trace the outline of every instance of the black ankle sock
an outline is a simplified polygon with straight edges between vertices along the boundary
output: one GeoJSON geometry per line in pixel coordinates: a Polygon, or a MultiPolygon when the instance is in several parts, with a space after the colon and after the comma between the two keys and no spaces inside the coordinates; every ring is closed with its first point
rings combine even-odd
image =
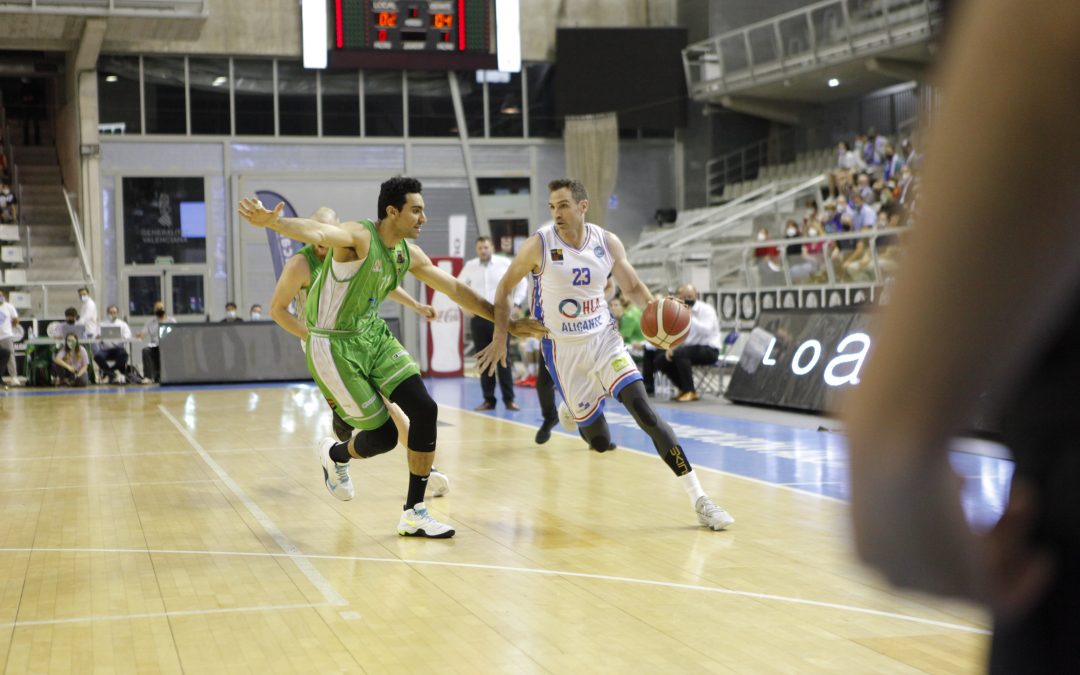
{"type": "Polygon", "coordinates": [[[412,509],[418,503],[423,502],[428,480],[428,476],[419,476],[410,472],[409,484],[407,500],[404,506],[404,510],[412,509]]]}
{"type": "Polygon", "coordinates": [[[334,461],[338,463],[346,463],[350,461],[351,457],[348,450],[349,443],[351,439],[337,443],[331,447],[329,454],[331,458],[334,461]]]}

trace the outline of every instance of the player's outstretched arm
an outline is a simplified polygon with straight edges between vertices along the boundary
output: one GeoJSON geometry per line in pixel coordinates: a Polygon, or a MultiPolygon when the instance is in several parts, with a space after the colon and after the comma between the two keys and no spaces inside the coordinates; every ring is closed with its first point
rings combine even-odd
{"type": "MultiPolygon", "coordinates": [[[[288,332],[302,340],[306,339],[308,333],[305,322],[290,313],[288,308],[293,299],[310,277],[307,260],[301,255],[294,255],[287,260],[281,275],[278,280],[270,301],[270,316],[276,323],[288,332]]],[[[296,309],[302,313],[303,307],[296,309]]]]}
{"type": "Polygon", "coordinates": [[[613,260],[612,275],[622,290],[623,295],[627,297],[637,305],[643,307],[653,300],[653,296],[646,285],[641,281],[636,272],[627,259],[625,249],[620,239],[614,234],[610,232],[605,232],[606,242],[613,260]]]}
{"type": "Polygon", "coordinates": [[[286,218],[280,216],[285,203],[279,203],[272,211],[265,208],[259,199],[243,198],[239,205],[239,214],[252,225],[273,229],[283,235],[299,241],[331,247],[350,247],[354,245],[351,223],[343,223],[340,228],[307,218],[286,218]]]}
{"type": "Polygon", "coordinates": [[[430,305],[422,304],[401,287],[397,287],[388,294],[388,298],[412,310],[420,315],[430,321],[436,317],[436,310],[430,305]]]}
{"type": "Polygon", "coordinates": [[[480,296],[468,286],[433,264],[428,256],[416,244],[409,244],[411,261],[409,269],[419,280],[438,291],[443,292],[454,302],[468,312],[482,317],[490,321],[493,317],[493,306],[480,296]]]}
{"type": "Polygon", "coordinates": [[[477,364],[480,371],[494,373],[498,365],[506,365],[507,354],[506,337],[508,332],[512,332],[510,316],[512,305],[512,297],[518,285],[530,271],[539,267],[542,262],[543,247],[538,235],[533,235],[525,242],[501,279],[495,294],[494,317],[495,326],[492,341],[486,348],[477,353],[477,364]]]}

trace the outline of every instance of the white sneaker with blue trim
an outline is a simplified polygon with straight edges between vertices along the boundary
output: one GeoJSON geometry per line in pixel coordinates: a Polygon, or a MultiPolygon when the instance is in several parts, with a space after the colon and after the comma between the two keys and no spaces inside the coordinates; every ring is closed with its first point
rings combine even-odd
{"type": "Polygon", "coordinates": [[[405,510],[402,514],[398,526],[398,535],[405,536],[435,538],[450,538],[454,536],[455,530],[449,526],[435,520],[428,512],[425,503],[421,502],[416,504],[414,508],[405,510]]]}
{"type": "Polygon", "coordinates": [[[349,501],[355,496],[354,487],[349,474],[349,463],[337,463],[330,456],[330,449],[339,442],[333,437],[325,437],[316,448],[316,455],[322,466],[325,484],[329,492],[337,499],[343,501],[349,501]]]}

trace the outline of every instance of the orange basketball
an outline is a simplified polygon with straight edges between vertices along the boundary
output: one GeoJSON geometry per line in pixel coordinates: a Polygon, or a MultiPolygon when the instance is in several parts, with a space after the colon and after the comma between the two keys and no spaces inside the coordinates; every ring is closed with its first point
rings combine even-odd
{"type": "Polygon", "coordinates": [[[669,297],[656,299],[648,303],[642,313],[641,320],[642,333],[647,340],[659,349],[671,349],[681,344],[688,334],[691,320],[691,311],[685,304],[674,298],[669,297]]]}

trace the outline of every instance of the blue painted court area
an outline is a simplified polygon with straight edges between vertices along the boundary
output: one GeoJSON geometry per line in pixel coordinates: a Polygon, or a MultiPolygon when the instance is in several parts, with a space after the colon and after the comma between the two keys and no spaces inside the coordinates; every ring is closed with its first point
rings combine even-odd
{"type": "MultiPolygon", "coordinates": [[[[688,402],[677,406],[657,406],[658,413],[670,423],[694,466],[705,467],[810,493],[846,501],[848,497],[846,439],[843,434],[817,431],[785,425],[723,416],[704,409],[714,410],[719,406],[688,402]]],[[[963,505],[971,523],[980,530],[995,523],[1004,507],[1014,465],[1009,460],[967,452],[953,452],[950,456],[953,466],[965,479],[963,505]]],[[[651,440],[637,425],[620,403],[608,399],[605,413],[612,432],[612,439],[621,449],[656,455],[651,440]]],[[[479,382],[475,378],[427,379],[430,390],[440,404],[471,410],[483,401],[479,382]]],[[[497,409],[484,414],[539,427],[541,416],[535,389],[516,388],[517,401],[522,411],[507,412],[500,401],[497,409]]]]}

